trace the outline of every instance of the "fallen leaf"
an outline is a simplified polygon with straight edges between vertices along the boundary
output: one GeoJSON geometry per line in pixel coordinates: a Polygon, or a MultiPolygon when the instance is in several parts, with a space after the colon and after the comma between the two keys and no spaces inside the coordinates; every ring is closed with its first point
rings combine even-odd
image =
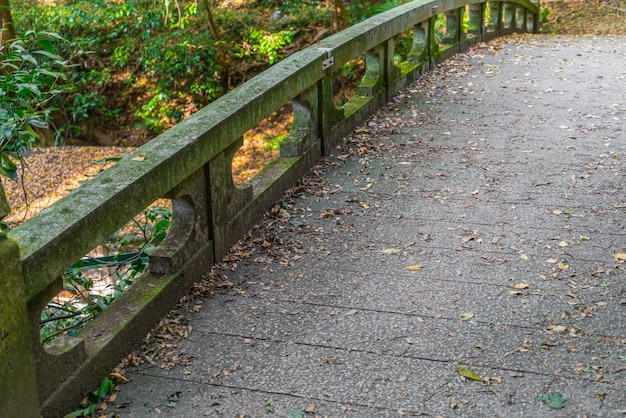
{"type": "Polygon", "coordinates": [[[513,285],[514,288],[519,290],[528,288],[531,285],[527,283],[519,283],[521,284],[517,284],[513,285]]]}
{"type": "Polygon", "coordinates": [[[626,254],[622,253],[618,253],[620,254],[614,254],[614,258],[617,260],[626,260],[626,254]]]}
{"type": "Polygon", "coordinates": [[[614,372],[615,373],[616,373],[626,370],[626,366],[621,366],[617,368],[616,368],[614,372]]]}
{"type": "Polygon", "coordinates": [[[545,331],[551,333],[561,333],[567,330],[568,329],[564,326],[558,325],[552,325],[545,329],[545,331]]]}
{"type": "Polygon", "coordinates": [[[421,323],[424,323],[425,322],[423,318],[419,317],[417,317],[416,320],[421,323]]]}
{"type": "Polygon", "coordinates": [[[558,393],[552,394],[542,394],[535,398],[539,401],[544,403],[552,408],[557,409],[562,409],[566,400],[564,396],[558,393]]]}
{"type": "Polygon", "coordinates": [[[523,254],[522,253],[521,258],[526,261],[529,259],[527,255],[523,254]]]}
{"type": "Polygon", "coordinates": [[[466,320],[470,319],[474,317],[474,312],[472,311],[468,312],[467,312],[460,315],[460,317],[462,320],[466,320]]]}
{"type": "Polygon", "coordinates": [[[411,265],[406,267],[406,270],[413,271],[421,270],[424,267],[421,265],[411,265]]]}
{"type": "Polygon", "coordinates": [[[304,411],[304,412],[308,413],[312,413],[315,409],[315,404],[311,404],[305,408],[304,411]]]}
{"type": "Polygon", "coordinates": [[[109,374],[109,378],[112,379],[118,380],[122,382],[126,383],[130,382],[130,380],[119,373],[115,372],[109,374]]]}
{"type": "Polygon", "coordinates": [[[401,250],[399,249],[393,248],[389,248],[387,249],[386,249],[378,251],[379,253],[388,255],[389,254],[396,254],[401,252],[401,250]]]}
{"type": "Polygon", "coordinates": [[[461,365],[463,366],[457,366],[455,369],[458,374],[465,378],[477,381],[481,381],[482,379],[477,373],[472,370],[467,366],[461,365]]]}
{"type": "Polygon", "coordinates": [[[146,159],[146,155],[142,154],[139,154],[137,155],[130,160],[135,161],[141,162],[145,160],[146,159]]]}
{"type": "Polygon", "coordinates": [[[565,270],[569,269],[569,265],[566,264],[562,262],[559,262],[558,264],[558,268],[561,270],[565,270]]]}

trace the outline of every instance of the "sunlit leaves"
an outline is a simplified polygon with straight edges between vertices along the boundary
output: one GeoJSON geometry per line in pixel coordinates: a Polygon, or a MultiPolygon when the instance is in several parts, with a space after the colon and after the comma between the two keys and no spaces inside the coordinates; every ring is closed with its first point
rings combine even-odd
{"type": "Polygon", "coordinates": [[[39,144],[40,134],[34,129],[47,129],[50,115],[57,104],[54,99],[67,92],[72,88],[65,84],[66,78],[64,72],[67,68],[67,62],[55,52],[54,46],[50,38],[57,40],[63,38],[46,32],[37,33],[29,30],[20,38],[1,45],[0,66],[2,70],[0,74],[0,158],[0,176],[16,179],[15,162],[21,160],[23,152],[39,144]]]}

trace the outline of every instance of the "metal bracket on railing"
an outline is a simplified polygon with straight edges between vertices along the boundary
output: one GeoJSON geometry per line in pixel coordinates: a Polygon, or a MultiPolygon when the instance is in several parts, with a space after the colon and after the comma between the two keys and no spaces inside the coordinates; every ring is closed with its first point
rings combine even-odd
{"type": "Polygon", "coordinates": [[[326,53],[326,59],[322,61],[322,70],[324,71],[329,69],[333,67],[334,65],[334,58],[332,55],[333,50],[330,48],[320,48],[318,49],[326,53]]]}
{"type": "Polygon", "coordinates": [[[322,70],[324,71],[334,66],[334,57],[331,56],[323,61],[322,64],[322,70]]]}

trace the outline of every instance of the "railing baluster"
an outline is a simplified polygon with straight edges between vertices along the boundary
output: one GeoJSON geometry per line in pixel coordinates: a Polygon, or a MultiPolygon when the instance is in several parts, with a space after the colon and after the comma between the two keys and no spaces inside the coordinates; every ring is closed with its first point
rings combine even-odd
{"type": "Polygon", "coordinates": [[[28,320],[28,314],[25,299],[23,278],[18,245],[0,233],[0,285],[0,417],[39,417],[39,409],[35,363],[32,348],[32,335],[33,331],[28,320]]]}

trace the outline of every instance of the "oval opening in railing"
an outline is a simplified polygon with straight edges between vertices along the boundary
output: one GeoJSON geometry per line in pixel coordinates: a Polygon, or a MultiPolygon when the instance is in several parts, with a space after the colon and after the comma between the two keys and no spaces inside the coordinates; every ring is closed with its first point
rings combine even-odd
{"type": "Polygon", "coordinates": [[[62,290],[46,303],[41,312],[40,329],[40,338],[43,346],[47,346],[61,337],[77,337],[84,326],[105,310],[148,270],[149,257],[165,238],[169,230],[172,212],[169,200],[161,199],[143,211],[66,270],[62,276],[62,290]]]}
{"type": "Polygon", "coordinates": [[[356,58],[347,62],[337,70],[334,72],[333,89],[333,103],[336,108],[342,108],[357,96],[359,87],[366,73],[366,63],[365,54],[364,54],[356,58]]]}
{"type": "Polygon", "coordinates": [[[243,145],[233,156],[232,168],[233,180],[236,185],[242,185],[248,182],[266,166],[280,156],[280,148],[282,143],[287,137],[291,130],[293,122],[293,113],[291,103],[287,103],[279,109],[263,120],[255,127],[247,131],[243,136],[243,145]]]}

